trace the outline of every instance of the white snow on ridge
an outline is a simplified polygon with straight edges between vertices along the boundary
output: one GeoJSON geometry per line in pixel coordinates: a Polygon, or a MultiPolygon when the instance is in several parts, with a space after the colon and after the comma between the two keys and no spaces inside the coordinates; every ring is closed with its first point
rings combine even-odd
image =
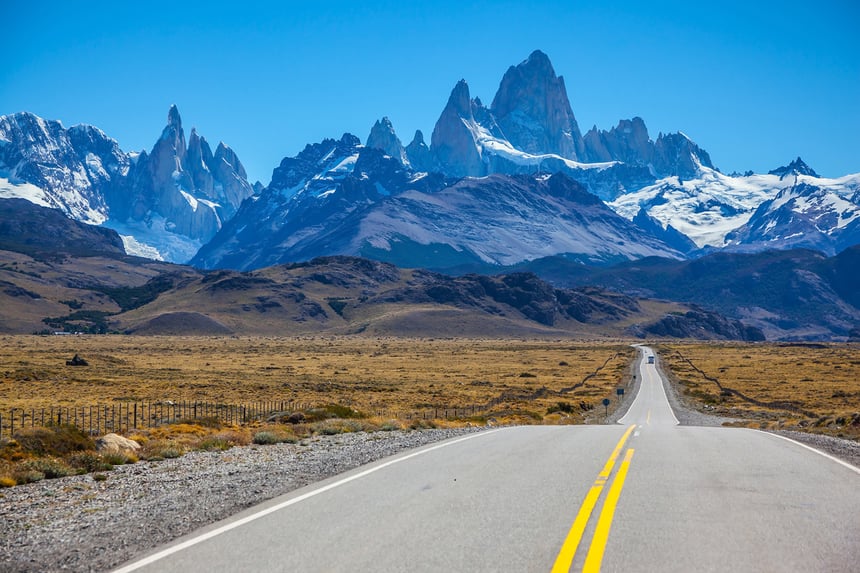
{"type": "Polygon", "coordinates": [[[482,154],[487,153],[500,157],[517,165],[539,167],[544,161],[556,161],[562,163],[570,169],[577,170],[593,169],[598,170],[603,170],[617,164],[619,162],[589,163],[581,163],[567,159],[555,154],[532,154],[518,150],[509,141],[496,138],[486,128],[474,121],[460,118],[472,134],[474,140],[482,154]]]}
{"type": "Polygon", "coordinates": [[[106,221],[102,226],[115,230],[122,238],[127,254],[177,263],[186,263],[192,258],[202,246],[202,241],[174,233],[169,230],[170,224],[162,216],[154,216],[149,222],[135,221],[120,222],[113,220],[106,221]]]}
{"type": "Polygon", "coordinates": [[[6,199],[11,198],[20,198],[25,199],[37,205],[50,208],[57,208],[50,200],[50,196],[42,189],[29,183],[11,183],[9,179],[0,177],[0,198],[6,199]]]}
{"type": "Polygon", "coordinates": [[[92,207],[87,200],[75,191],[64,189],[57,193],[58,197],[53,197],[45,190],[29,183],[12,183],[8,178],[0,177],[0,198],[22,198],[40,206],[57,209],[61,211],[66,215],[71,218],[87,224],[100,225],[107,219],[105,213],[92,207]]]}
{"type": "MultiPolygon", "coordinates": [[[[739,177],[731,177],[712,169],[701,167],[698,178],[680,181],[678,177],[668,177],[638,191],[623,195],[607,204],[621,215],[632,220],[642,207],[665,227],[670,224],[693,240],[698,247],[710,246],[725,247],[728,233],[747,223],[757,208],[767,200],[777,199],[773,209],[794,198],[793,194],[784,191],[797,184],[804,183],[821,188],[834,194],[841,199],[833,199],[833,208],[839,212],[853,211],[850,197],[860,189],[860,174],[854,174],[836,179],[819,178],[803,175],[788,175],[782,178],[776,175],[761,174],[739,177]]],[[[838,227],[843,227],[853,221],[854,217],[839,220],[838,227]]]]}

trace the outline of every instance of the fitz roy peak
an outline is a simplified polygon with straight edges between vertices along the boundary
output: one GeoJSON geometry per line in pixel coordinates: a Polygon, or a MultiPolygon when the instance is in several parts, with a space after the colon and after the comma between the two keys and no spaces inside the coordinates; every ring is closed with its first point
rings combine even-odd
{"type": "Polygon", "coordinates": [[[538,155],[547,153],[582,162],[586,160],[583,140],[569,101],[563,77],[557,76],[548,57],[537,49],[525,61],[516,66],[511,66],[504,75],[490,109],[507,140],[516,148],[527,153],[538,155]]]}
{"type": "Polygon", "coordinates": [[[471,93],[465,78],[456,83],[427,140],[420,129],[406,146],[387,116],[373,123],[365,144],[351,134],[309,145],[297,156],[284,158],[274,170],[268,187],[251,186],[236,154],[222,142],[214,150],[195,128],[186,136],[177,107],[170,107],[162,133],[149,152],[128,153],[98,128],[82,125],[69,128],[26,112],[0,117],[0,200],[16,197],[59,210],[73,219],[117,230],[130,254],[214,268],[252,269],[276,263],[300,261],[323,255],[361,255],[411,267],[487,270],[556,254],[581,262],[603,264],[655,255],[672,258],[695,257],[718,248],[741,251],[804,247],[832,254],[860,241],[860,173],[835,179],[822,178],[799,158],[767,174],[724,175],[714,165],[708,153],[682,132],[650,135],[643,118],[622,119],[608,131],[593,127],[583,136],[567,95],[567,87],[544,52],[537,51],[505,72],[489,107],[471,93]]]}

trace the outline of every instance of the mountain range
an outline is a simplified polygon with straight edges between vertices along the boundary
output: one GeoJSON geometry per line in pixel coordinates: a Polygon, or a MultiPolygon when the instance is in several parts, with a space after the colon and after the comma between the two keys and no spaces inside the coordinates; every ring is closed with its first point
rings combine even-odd
{"type": "MultiPolygon", "coordinates": [[[[421,130],[404,146],[388,117],[375,121],[364,143],[352,133],[312,144],[274,168],[269,185],[251,184],[237,155],[223,142],[213,148],[193,127],[187,139],[177,106],[170,106],[165,126],[149,151],[127,152],[100,129],[85,124],[70,127],[23,112],[0,117],[0,203],[19,198],[55,210],[76,221],[113,229],[127,255],[192,265],[198,269],[248,271],[342,255],[368,258],[406,268],[423,268],[452,274],[501,272],[530,267],[559,286],[576,282],[551,269],[552,265],[578,277],[583,269],[629,269],[639,261],[659,260],[674,270],[718,254],[740,257],[773,250],[808,249],[828,260],[860,243],[860,173],[834,179],[821,177],[799,158],[766,174],[722,174],[706,151],[681,132],[651,136],[642,117],[624,119],[607,131],[594,127],[583,134],[569,102],[566,85],[544,53],[537,51],[505,72],[489,107],[471,93],[465,79],[455,84],[427,143],[421,130]]],[[[643,286],[643,293],[716,308],[777,338],[843,336],[858,321],[849,298],[831,298],[840,320],[826,320],[807,331],[778,320],[745,307],[744,300],[733,306],[643,286]]],[[[629,293],[640,287],[618,279],[605,285],[629,293]]],[[[596,282],[601,274],[585,273],[596,282]]]]}

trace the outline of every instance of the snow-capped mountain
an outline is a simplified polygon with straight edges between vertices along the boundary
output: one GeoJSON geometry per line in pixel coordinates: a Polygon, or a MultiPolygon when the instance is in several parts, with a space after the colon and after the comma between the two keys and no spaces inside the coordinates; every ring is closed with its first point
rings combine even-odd
{"type": "Polygon", "coordinates": [[[41,205],[58,209],[75,220],[109,227],[119,232],[129,254],[184,263],[220,229],[223,221],[233,215],[242,201],[254,193],[241,164],[234,152],[221,142],[213,153],[205,139],[192,130],[187,146],[178,110],[173,105],[168,112],[168,123],[150,153],[124,153],[116,141],[94,126],[80,125],[65,129],[59,121],[44,120],[28,112],[0,117],[0,198],[20,197],[41,205]]]}
{"type": "Polygon", "coordinates": [[[780,191],[776,197],[761,204],[746,224],[728,234],[726,238],[728,247],[734,249],[741,247],[748,249],[761,250],[776,244],[782,249],[801,247],[814,249],[832,256],[850,246],[860,243],[860,175],[852,177],[856,191],[850,196],[843,196],[832,188],[824,187],[807,182],[799,182],[780,191]]]}
{"type": "Polygon", "coordinates": [[[495,175],[478,178],[448,179],[441,175],[415,171],[377,149],[361,146],[356,138],[348,134],[339,139],[308,146],[298,157],[283,160],[267,190],[242,206],[237,214],[208,245],[204,246],[191,263],[204,267],[249,269],[332,254],[360,255],[401,265],[445,268],[468,264],[505,265],[557,253],[595,263],[654,256],[681,257],[681,253],[613,212],[599,199],[566,175],[495,175]]]}
{"type": "Polygon", "coordinates": [[[373,124],[364,146],[353,134],[307,146],[299,155],[281,160],[267,188],[252,187],[236,154],[222,143],[214,151],[193,128],[187,140],[177,108],[171,106],[163,133],[149,152],[127,153],[96,127],[83,125],[70,128],[24,113],[0,117],[0,197],[19,197],[60,210],[74,219],[110,227],[122,236],[128,253],[173,261],[245,269],[332,254],[364,255],[408,266],[448,268],[460,265],[506,265],[557,254],[595,263],[651,256],[696,256],[714,249],[755,250],[803,246],[831,253],[860,241],[860,174],[826,180],[799,159],[766,174],[725,175],[715,168],[708,153],[682,132],[650,136],[643,118],[624,119],[607,131],[592,128],[583,137],[568,98],[567,87],[544,53],[537,51],[505,72],[489,108],[471,94],[466,80],[457,81],[427,143],[420,129],[405,147],[387,116],[373,124]]]}
{"type": "Polygon", "coordinates": [[[113,194],[116,181],[128,174],[130,160],[119,148],[116,142],[95,127],[83,125],[65,129],[59,121],[44,120],[30,113],[18,113],[0,117],[0,198],[25,198],[36,204],[57,209],[74,219],[91,224],[101,224],[109,217],[106,197],[113,194]]]}
{"type": "Polygon", "coordinates": [[[620,196],[608,204],[619,213],[632,221],[642,210],[666,228],[670,226],[693,240],[698,248],[727,248],[753,250],[776,248],[808,247],[832,253],[857,242],[852,239],[860,189],[860,174],[834,179],[821,178],[799,158],[787,166],[774,170],[766,175],[753,174],[730,176],[701,165],[695,178],[668,177],[634,192],[620,196]]]}
{"type": "Polygon", "coordinates": [[[623,120],[611,131],[598,131],[596,127],[583,137],[571,108],[563,78],[556,75],[549,58],[542,51],[535,51],[524,61],[505,72],[491,107],[486,107],[479,98],[472,98],[466,80],[460,80],[455,86],[432,132],[431,145],[427,148],[419,131],[412,143],[404,148],[387,117],[377,122],[367,140],[367,146],[377,148],[418,170],[439,171],[454,177],[470,176],[480,177],[495,173],[516,174],[563,172],[581,182],[593,193],[607,201],[654,183],[658,178],[671,175],[692,176],[700,165],[713,168],[709,155],[682,133],[662,134],[652,141],[642,119],[623,120]]]}

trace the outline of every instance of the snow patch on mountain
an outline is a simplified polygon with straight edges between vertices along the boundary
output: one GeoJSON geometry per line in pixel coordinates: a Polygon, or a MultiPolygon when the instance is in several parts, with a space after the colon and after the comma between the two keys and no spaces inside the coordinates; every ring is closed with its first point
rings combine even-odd
{"type": "Polygon", "coordinates": [[[173,225],[162,216],[154,215],[147,219],[139,221],[129,220],[124,222],[112,219],[105,221],[102,226],[112,229],[118,233],[122,239],[127,254],[158,260],[180,263],[186,263],[196,254],[203,244],[202,240],[190,238],[173,232],[173,225]]]}
{"type": "Polygon", "coordinates": [[[13,183],[6,177],[0,177],[0,198],[4,199],[15,198],[20,198],[25,199],[37,205],[50,208],[56,208],[56,205],[52,202],[49,194],[42,189],[27,182],[13,183]]]}

